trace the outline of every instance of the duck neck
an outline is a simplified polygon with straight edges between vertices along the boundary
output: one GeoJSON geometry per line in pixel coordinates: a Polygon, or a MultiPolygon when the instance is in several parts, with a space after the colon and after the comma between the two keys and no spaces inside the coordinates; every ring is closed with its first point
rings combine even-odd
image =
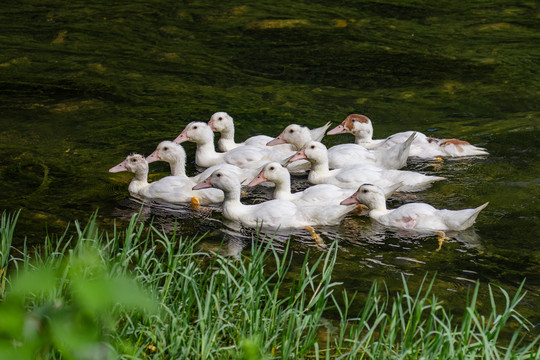
{"type": "Polygon", "coordinates": [[[128,187],[128,190],[132,196],[136,197],[142,195],[143,190],[149,186],[150,185],[147,180],[148,174],[148,169],[144,170],[140,169],[142,170],[138,170],[134,173],[134,177],[130,183],[128,187]]]}
{"type": "Polygon", "coordinates": [[[241,210],[247,205],[242,204],[240,200],[241,193],[241,189],[240,184],[231,189],[224,190],[223,213],[226,218],[233,220],[239,220],[242,216],[241,210]]]}
{"type": "Polygon", "coordinates": [[[372,139],[367,139],[364,137],[360,137],[355,135],[355,144],[364,146],[364,147],[368,148],[371,143],[372,143],[372,139]]]}
{"type": "Polygon", "coordinates": [[[179,176],[186,177],[185,167],[185,163],[180,161],[173,161],[175,162],[170,162],[171,175],[174,176],[179,176]]]}
{"type": "Polygon", "coordinates": [[[279,179],[279,180],[275,182],[275,188],[273,194],[273,198],[276,199],[289,200],[292,198],[290,177],[282,178],[284,179],[279,179]]]}
{"type": "Polygon", "coordinates": [[[370,127],[359,129],[353,129],[352,133],[355,137],[355,143],[359,145],[368,145],[372,143],[373,141],[373,129],[371,125],[370,127]]]}
{"type": "Polygon", "coordinates": [[[213,141],[206,141],[197,143],[197,147],[195,157],[195,161],[198,166],[205,167],[209,167],[215,165],[219,163],[220,154],[216,152],[214,146],[213,141]]]}
{"type": "Polygon", "coordinates": [[[230,129],[225,129],[220,132],[220,137],[218,141],[218,146],[221,151],[227,151],[236,147],[236,144],[234,140],[234,128],[230,129]]]}
{"type": "Polygon", "coordinates": [[[369,208],[370,209],[369,216],[376,219],[382,216],[386,215],[391,211],[386,208],[386,199],[383,197],[385,196],[381,196],[374,199],[368,204],[366,204],[369,208]]]}
{"type": "Polygon", "coordinates": [[[220,131],[220,140],[226,140],[234,142],[234,128],[227,128],[220,131]]]}
{"type": "Polygon", "coordinates": [[[233,188],[225,190],[224,191],[224,202],[240,202],[241,193],[241,189],[240,185],[238,185],[233,188]]]}
{"type": "Polygon", "coordinates": [[[330,171],[328,163],[328,157],[326,156],[320,159],[310,159],[311,165],[311,169],[308,175],[308,180],[310,183],[317,184],[323,183],[325,179],[330,176],[330,171]]]}

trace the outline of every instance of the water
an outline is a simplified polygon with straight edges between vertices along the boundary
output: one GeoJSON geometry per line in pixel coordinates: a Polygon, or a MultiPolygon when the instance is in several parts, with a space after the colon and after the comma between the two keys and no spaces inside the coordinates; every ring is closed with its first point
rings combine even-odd
{"type": "MultiPolygon", "coordinates": [[[[0,208],[12,211],[23,209],[17,229],[19,247],[26,236],[30,245],[39,245],[46,233],[59,233],[75,220],[85,221],[98,208],[101,226],[109,230],[115,222],[122,225],[141,205],[127,198],[130,173],[110,174],[106,171],[133,151],[148,155],[161,140],[175,138],[189,121],[207,121],[215,111],[226,111],[236,119],[238,140],[260,133],[276,136],[290,122],[316,128],[331,120],[335,126],[351,113],[363,113],[372,119],[378,139],[399,131],[416,130],[438,137],[457,137],[488,149],[490,157],[446,160],[441,164],[411,160],[407,168],[449,178],[425,191],[392,199],[391,207],[413,201],[425,201],[437,207],[455,209],[473,207],[489,201],[473,229],[454,236],[439,251],[436,236],[423,236],[381,228],[364,217],[349,216],[340,226],[317,228],[326,243],[340,242],[335,278],[352,291],[366,292],[373,280],[385,281],[391,290],[399,289],[403,273],[416,288],[426,273],[437,274],[436,293],[450,308],[461,310],[468,287],[479,280],[482,284],[495,283],[512,292],[525,277],[528,294],[520,310],[536,324],[539,318],[540,270],[538,198],[540,194],[538,118],[540,114],[539,13],[533,1],[460,3],[446,2],[433,6],[428,2],[341,2],[335,5],[324,2],[202,2],[171,3],[134,1],[124,4],[26,0],[22,2],[9,1],[0,14],[0,178],[2,189],[0,208]]],[[[220,249],[235,257],[250,245],[251,231],[226,228],[218,208],[195,212],[183,205],[172,209],[158,206],[143,208],[143,218],[171,230],[176,222],[186,236],[210,232],[205,248],[220,249]]],[[[294,252],[318,255],[324,250],[302,229],[277,236],[282,248],[290,236],[294,252]]],[[[247,203],[269,196],[269,188],[256,188],[245,197],[247,203]]],[[[165,175],[169,169],[163,163],[151,164],[152,180],[165,175]]],[[[328,146],[353,140],[351,135],[327,136],[324,141],[328,146]]],[[[192,162],[195,147],[190,143],[184,145],[192,162]]],[[[487,288],[483,287],[481,306],[487,302],[487,288]]],[[[297,179],[298,189],[305,185],[305,179],[297,179]]],[[[193,173],[196,167],[190,162],[188,172],[193,173]]]]}

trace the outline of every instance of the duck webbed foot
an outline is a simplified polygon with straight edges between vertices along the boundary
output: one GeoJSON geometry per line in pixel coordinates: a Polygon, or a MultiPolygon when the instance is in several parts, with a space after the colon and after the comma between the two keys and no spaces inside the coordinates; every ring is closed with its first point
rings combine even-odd
{"type": "Polygon", "coordinates": [[[430,164],[433,168],[433,169],[437,171],[441,169],[444,161],[442,157],[440,156],[436,156],[433,163],[432,161],[430,164]]]}
{"type": "Polygon", "coordinates": [[[200,202],[197,197],[192,197],[190,201],[190,205],[192,209],[196,210],[200,206],[200,202]]]}
{"type": "Polygon", "coordinates": [[[310,231],[311,236],[312,236],[317,244],[322,247],[326,247],[326,245],[321,237],[315,230],[313,227],[308,225],[304,227],[309,231],[310,231]]]}
{"type": "Polygon", "coordinates": [[[446,237],[446,235],[444,231],[436,231],[436,233],[438,236],[438,243],[439,245],[436,251],[440,251],[442,247],[442,244],[446,241],[450,240],[450,238],[448,237],[446,237]]]}

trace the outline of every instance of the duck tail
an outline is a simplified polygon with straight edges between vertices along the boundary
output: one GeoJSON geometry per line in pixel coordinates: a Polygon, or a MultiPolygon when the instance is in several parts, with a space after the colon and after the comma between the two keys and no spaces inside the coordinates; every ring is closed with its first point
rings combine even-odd
{"type": "Polygon", "coordinates": [[[320,142],[322,140],[331,124],[331,122],[327,122],[324,126],[310,130],[311,136],[313,141],[318,141],[320,142]]]}
{"type": "Polygon", "coordinates": [[[387,199],[395,193],[398,189],[404,185],[404,183],[402,182],[400,182],[385,188],[383,190],[385,198],[387,199]]]}
{"type": "Polygon", "coordinates": [[[465,221],[464,225],[466,226],[465,228],[472,226],[480,212],[485,208],[488,206],[489,202],[487,202],[474,209],[474,211],[472,215],[465,221]]]}
{"type": "Polygon", "coordinates": [[[397,150],[397,156],[396,161],[397,161],[399,165],[398,169],[402,168],[403,167],[407,164],[407,160],[409,156],[409,153],[411,145],[416,135],[416,132],[413,132],[409,138],[404,142],[400,144],[395,145],[395,146],[397,150]]]}
{"type": "Polygon", "coordinates": [[[394,169],[400,169],[406,166],[409,155],[410,148],[413,141],[416,135],[416,132],[413,132],[407,140],[402,143],[397,144],[385,150],[379,150],[383,152],[383,158],[387,168],[394,169]]]}
{"type": "Polygon", "coordinates": [[[352,211],[358,208],[356,204],[353,205],[344,206],[340,205],[339,206],[339,207],[333,209],[332,215],[327,218],[327,223],[324,225],[334,225],[338,224],[352,211]]]}
{"type": "Polygon", "coordinates": [[[405,164],[402,166],[405,166],[409,155],[410,148],[416,136],[416,132],[413,132],[411,135],[404,143],[400,144],[398,155],[398,158],[405,164]]]}
{"type": "Polygon", "coordinates": [[[456,230],[464,230],[472,226],[479,214],[490,202],[487,202],[476,208],[472,209],[461,210],[465,218],[458,216],[453,217],[456,223],[452,228],[456,230]]]}
{"type": "Polygon", "coordinates": [[[403,179],[404,184],[400,190],[406,192],[412,192],[419,191],[423,190],[427,188],[433,183],[439,181],[446,180],[446,178],[444,177],[428,175],[413,172],[408,172],[412,179],[403,179]]]}

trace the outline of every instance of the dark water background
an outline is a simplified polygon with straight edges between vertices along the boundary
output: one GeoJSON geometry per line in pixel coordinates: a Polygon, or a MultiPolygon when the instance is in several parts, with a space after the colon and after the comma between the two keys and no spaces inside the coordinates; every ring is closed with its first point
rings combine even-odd
{"type": "MultiPolygon", "coordinates": [[[[350,290],[365,293],[373,280],[384,281],[391,290],[400,289],[400,276],[404,272],[414,289],[426,273],[437,274],[436,293],[448,307],[461,310],[469,286],[479,280],[483,284],[496,283],[512,293],[525,277],[528,294],[520,309],[534,322],[540,322],[539,180],[540,52],[540,14],[534,1],[431,2],[427,1],[262,1],[250,2],[228,1],[4,1],[0,14],[0,209],[22,210],[17,230],[19,247],[26,237],[29,245],[40,245],[46,233],[60,233],[75,220],[84,221],[99,208],[99,221],[105,230],[124,222],[140,205],[128,199],[129,173],[110,174],[106,171],[134,151],[148,155],[161,140],[175,138],[189,121],[207,121],[216,110],[231,113],[237,125],[237,141],[259,133],[275,136],[290,122],[315,127],[332,120],[334,127],[350,113],[363,113],[372,119],[378,139],[399,131],[416,130],[438,137],[457,137],[489,149],[490,157],[444,161],[441,165],[411,160],[407,168],[449,178],[421,193],[393,198],[391,206],[419,200],[441,208],[459,209],[491,202],[472,229],[456,236],[439,251],[436,237],[396,232],[376,226],[368,218],[348,217],[341,226],[316,229],[327,243],[339,241],[339,256],[334,277],[350,290]]],[[[144,218],[170,230],[176,221],[185,236],[210,232],[206,247],[237,254],[248,246],[251,233],[224,228],[218,208],[195,212],[184,206],[170,210],[149,206],[143,210],[144,218]]],[[[290,235],[294,252],[322,253],[304,229],[277,237],[283,244],[290,235]]],[[[268,195],[269,188],[250,191],[245,202],[259,201],[268,195]]],[[[153,180],[167,174],[169,167],[157,163],[150,166],[153,180]]],[[[349,134],[324,138],[327,145],[353,141],[349,134]]],[[[194,144],[187,143],[188,173],[193,173],[194,144]]],[[[483,285],[480,306],[487,303],[487,287],[483,285]]],[[[298,179],[297,188],[307,185],[304,179],[298,179]]]]}

